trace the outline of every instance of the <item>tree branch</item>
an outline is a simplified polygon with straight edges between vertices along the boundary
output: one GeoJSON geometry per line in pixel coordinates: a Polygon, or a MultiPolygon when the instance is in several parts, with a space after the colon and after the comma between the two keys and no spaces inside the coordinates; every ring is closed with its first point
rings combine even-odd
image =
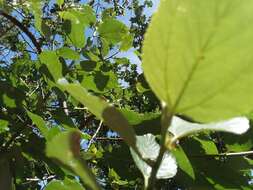
{"type": "Polygon", "coordinates": [[[1,10],[0,11],[0,15],[1,15],[7,19],[11,22],[27,35],[29,37],[33,44],[36,48],[38,53],[40,54],[42,51],[41,46],[37,41],[37,40],[33,34],[19,21],[17,19],[1,10]]]}
{"type": "Polygon", "coordinates": [[[93,142],[100,130],[102,126],[103,122],[101,120],[99,124],[99,125],[96,131],[90,140],[88,146],[87,147],[87,151],[89,149],[93,142]]]}
{"type": "Polygon", "coordinates": [[[227,153],[215,154],[199,155],[189,155],[189,157],[198,158],[204,158],[211,157],[209,158],[218,157],[227,157],[242,156],[246,156],[253,155],[253,151],[243,151],[245,152],[241,152],[227,153]]]}

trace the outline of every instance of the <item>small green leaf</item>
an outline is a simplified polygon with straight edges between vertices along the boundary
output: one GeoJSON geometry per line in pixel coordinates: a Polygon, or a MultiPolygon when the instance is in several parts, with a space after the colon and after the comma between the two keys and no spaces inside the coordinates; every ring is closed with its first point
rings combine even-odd
{"type": "Polygon", "coordinates": [[[154,92],[160,100],[166,102],[171,112],[185,115],[199,122],[206,122],[219,121],[243,115],[252,110],[253,100],[253,92],[252,88],[253,80],[253,56],[248,52],[252,52],[253,47],[249,42],[253,40],[253,28],[249,24],[253,19],[253,1],[249,0],[244,1],[232,0],[217,0],[205,1],[189,0],[185,1],[179,0],[162,0],[159,9],[153,17],[146,34],[143,49],[143,68],[146,78],[154,92]]]}
{"type": "Polygon", "coordinates": [[[85,20],[81,17],[79,17],[78,13],[76,10],[73,10],[69,11],[64,11],[59,13],[62,19],[63,17],[64,21],[65,19],[64,28],[69,37],[68,43],[71,44],[75,45],[76,47],[80,48],[84,47],[85,43],[84,29],[88,26],[88,22],[87,24],[86,19],[85,20]]]}
{"type": "Polygon", "coordinates": [[[46,151],[48,157],[56,159],[58,161],[64,166],[72,171],[78,175],[79,175],[83,182],[87,185],[92,189],[96,190],[100,189],[96,182],[95,178],[92,173],[88,168],[84,160],[81,159],[80,152],[80,133],[76,130],[71,130],[67,132],[63,132],[55,136],[52,140],[47,142],[47,146],[46,151]]]}
{"type": "Polygon", "coordinates": [[[98,28],[98,32],[99,32],[101,37],[105,39],[109,42],[113,44],[115,44],[121,42],[124,38],[128,32],[128,28],[121,22],[115,19],[106,19],[98,28]]]}
{"type": "Polygon", "coordinates": [[[177,161],[179,167],[193,179],[195,179],[195,175],[194,172],[192,165],[189,160],[187,156],[181,146],[179,146],[174,150],[172,150],[172,153],[175,157],[177,161]]]}
{"type": "Polygon", "coordinates": [[[84,71],[89,72],[93,71],[97,66],[97,62],[88,60],[84,60],[86,61],[81,61],[80,64],[81,67],[84,71]]]}
{"type": "Polygon", "coordinates": [[[130,35],[126,35],[124,36],[120,46],[120,50],[125,51],[126,51],[132,47],[132,45],[134,38],[133,36],[129,34],[130,35]]]}
{"type": "Polygon", "coordinates": [[[60,7],[64,2],[64,0],[56,0],[56,2],[60,7]]]}
{"type": "Polygon", "coordinates": [[[136,125],[141,123],[145,121],[147,121],[158,118],[160,114],[158,113],[144,113],[146,114],[135,112],[135,111],[123,108],[124,109],[120,109],[121,112],[131,125],[136,125]]]}
{"type": "Polygon", "coordinates": [[[93,11],[91,7],[87,6],[83,6],[82,8],[78,10],[76,9],[72,9],[67,11],[63,11],[59,13],[60,17],[65,20],[64,28],[66,33],[69,35],[69,43],[74,45],[79,48],[80,48],[84,47],[85,43],[85,39],[84,32],[85,28],[91,23],[92,23],[96,21],[96,18],[93,11]]]}
{"type": "Polygon", "coordinates": [[[9,131],[9,127],[8,126],[9,122],[5,120],[0,119],[0,133],[4,132],[9,131]]]}
{"type": "Polygon", "coordinates": [[[40,55],[39,57],[42,63],[46,65],[49,71],[53,77],[56,82],[59,78],[62,78],[62,66],[61,62],[60,62],[58,57],[54,51],[43,51],[40,55]]]}
{"type": "Polygon", "coordinates": [[[37,126],[41,133],[45,138],[47,138],[48,132],[49,131],[44,120],[40,116],[29,111],[27,111],[28,116],[29,116],[33,123],[37,126]]]}
{"type": "Polygon", "coordinates": [[[66,59],[77,60],[81,59],[80,58],[80,54],[77,52],[67,47],[64,47],[58,50],[59,57],[60,56],[66,59]]]}

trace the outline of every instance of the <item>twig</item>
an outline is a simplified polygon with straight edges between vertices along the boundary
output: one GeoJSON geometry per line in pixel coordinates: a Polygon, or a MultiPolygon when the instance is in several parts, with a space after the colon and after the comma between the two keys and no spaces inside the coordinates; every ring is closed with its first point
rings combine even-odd
{"type": "Polygon", "coordinates": [[[42,51],[40,44],[38,43],[36,38],[35,37],[22,23],[12,16],[8,14],[1,10],[0,11],[0,15],[1,15],[10,21],[22,31],[30,38],[33,44],[36,48],[38,53],[41,53],[42,51]]]}
{"type": "Polygon", "coordinates": [[[69,110],[67,104],[67,103],[68,102],[64,101],[62,103],[64,111],[67,116],[69,116],[69,110]]]}
{"type": "Polygon", "coordinates": [[[117,137],[96,137],[96,140],[107,141],[123,141],[123,138],[117,137]]]}
{"type": "Polygon", "coordinates": [[[120,51],[118,51],[108,57],[104,59],[104,61],[108,60],[117,55],[117,53],[118,55],[120,51]]]}
{"type": "Polygon", "coordinates": [[[36,177],[34,178],[26,178],[26,181],[36,181],[47,180],[52,179],[56,177],[55,175],[50,175],[52,176],[44,177],[41,179],[36,177]]]}
{"type": "Polygon", "coordinates": [[[87,151],[89,149],[97,135],[100,130],[102,126],[102,123],[104,122],[100,121],[99,125],[96,131],[89,142],[88,146],[87,147],[87,151]]]}
{"type": "Polygon", "coordinates": [[[149,179],[148,190],[153,190],[155,189],[156,181],[156,175],[157,173],[163,158],[164,154],[165,153],[167,149],[165,145],[166,143],[166,136],[168,128],[170,125],[172,118],[173,114],[170,112],[169,111],[167,105],[165,104],[163,105],[162,103],[162,109],[163,109],[162,113],[161,124],[161,133],[162,137],[161,142],[161,147],[157,158],[152,169],[151,174],[149,179]]]}
{"type": "Polygon", "coordinates": [[[245,152],[241,152],[227,153],[215,154],[199,155],[189,155],[189,157],[197,158],[201,158],[212,157],[210,158],[215,157],[227,157],[242,156],[246,156],[253,155],[253,151],[243,151],[245,152]]]}
{"type": "Polygon", "coordinates": [[[37,85],[35,89],[31,92],[27,94],[28,97],[32,96],[39,88],[39,85],[37,85]]]}

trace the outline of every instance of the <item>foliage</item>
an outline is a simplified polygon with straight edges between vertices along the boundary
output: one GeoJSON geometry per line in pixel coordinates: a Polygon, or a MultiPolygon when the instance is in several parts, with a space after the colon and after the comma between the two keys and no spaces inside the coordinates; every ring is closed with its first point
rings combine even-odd
{"type": "Polygon", "coordinates": [[[150,14],[154,1],[146,0],[142,1],[100,0],[83,1],[77,0],[0,0],[0,180],[1,188],[8,190],[15,189],[64,189],[190,189],[252,189],[252,163],[253,133],[250,127],[251,111],[253,107],[251,52],[252,30],[250,23],[252,16],[253,1],[223,0],[202,1],[198,0],[161,0],[158,10],[150,20],[150,14]],[[133,57],[141,62],[143,73],[134,61],[133,57]]]}

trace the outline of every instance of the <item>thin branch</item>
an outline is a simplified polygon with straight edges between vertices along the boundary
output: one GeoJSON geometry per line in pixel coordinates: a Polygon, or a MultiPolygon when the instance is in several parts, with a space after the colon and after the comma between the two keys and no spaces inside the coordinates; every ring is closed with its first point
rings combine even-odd
{"type": "Polygon", "coordinates": [[[89,149],[97,135],[100,130],[102,126],[102,123],[104,122],[100,121],[99,125],[96,131],[89,142],[88,146],[87,147],[87,151],[89,149]]]}
{"type": "Polygon", "coordinates": [[[243,151],[245,152],[241,152],[227,153],[215,154],[199,155],[189,155],[189,157],[198,158],[204,158],[211,157],[209,158],[218,157],[227,157],[242,156],[246,156],[253,155],[253,151],[243,151]]]}
{"type": "Polygon", "coordinates": [[[104,59],[104,61],[108,60],[112,58],[118,54],[119,54],[120,51],[118,51],[108,57],[104,59]]]}
{"type": "Polygon", "coordinates": [[[52,179],[56,177],[56,175],[50,175],[52,176],[44,177],[41,179],[36,177],[34,178],[26,178],[26,181],[39,181],[52,179]]]}
{"type": "Polygon", "coordinates": [[[163,159],[164,153],[165,153],[167,149],[165,145],[166,145],[166,136],[168,128],[170,125],[172,118],[173,114],[169,111],[167,105],[163,104],[165,105],[162,104],[162,110],[161,127],[161,133],[162,137],[161,142],[161,147],[157,158],[152,168],[151,174],[149,179],[148,190],[152,190],[155,189],[156,183],[156,175],[163,159]]]}
{"type": "Polygon", "coordinates": [[[29,37],[33,44],[36,48],[38,53],[40,54],[42,51],[41,46],[37,41],[37,40],[33,34],[19,21],[17,19],[1,10],[0,11],[0,15],[1,15],[7,19],[11,22],[27,35],[29,37]]]}
{"type": "Polygon", "coordinates": [[[105,141],[123,141],[123,138],[117,137],[96,137],[96,140],[105,141]]]}

